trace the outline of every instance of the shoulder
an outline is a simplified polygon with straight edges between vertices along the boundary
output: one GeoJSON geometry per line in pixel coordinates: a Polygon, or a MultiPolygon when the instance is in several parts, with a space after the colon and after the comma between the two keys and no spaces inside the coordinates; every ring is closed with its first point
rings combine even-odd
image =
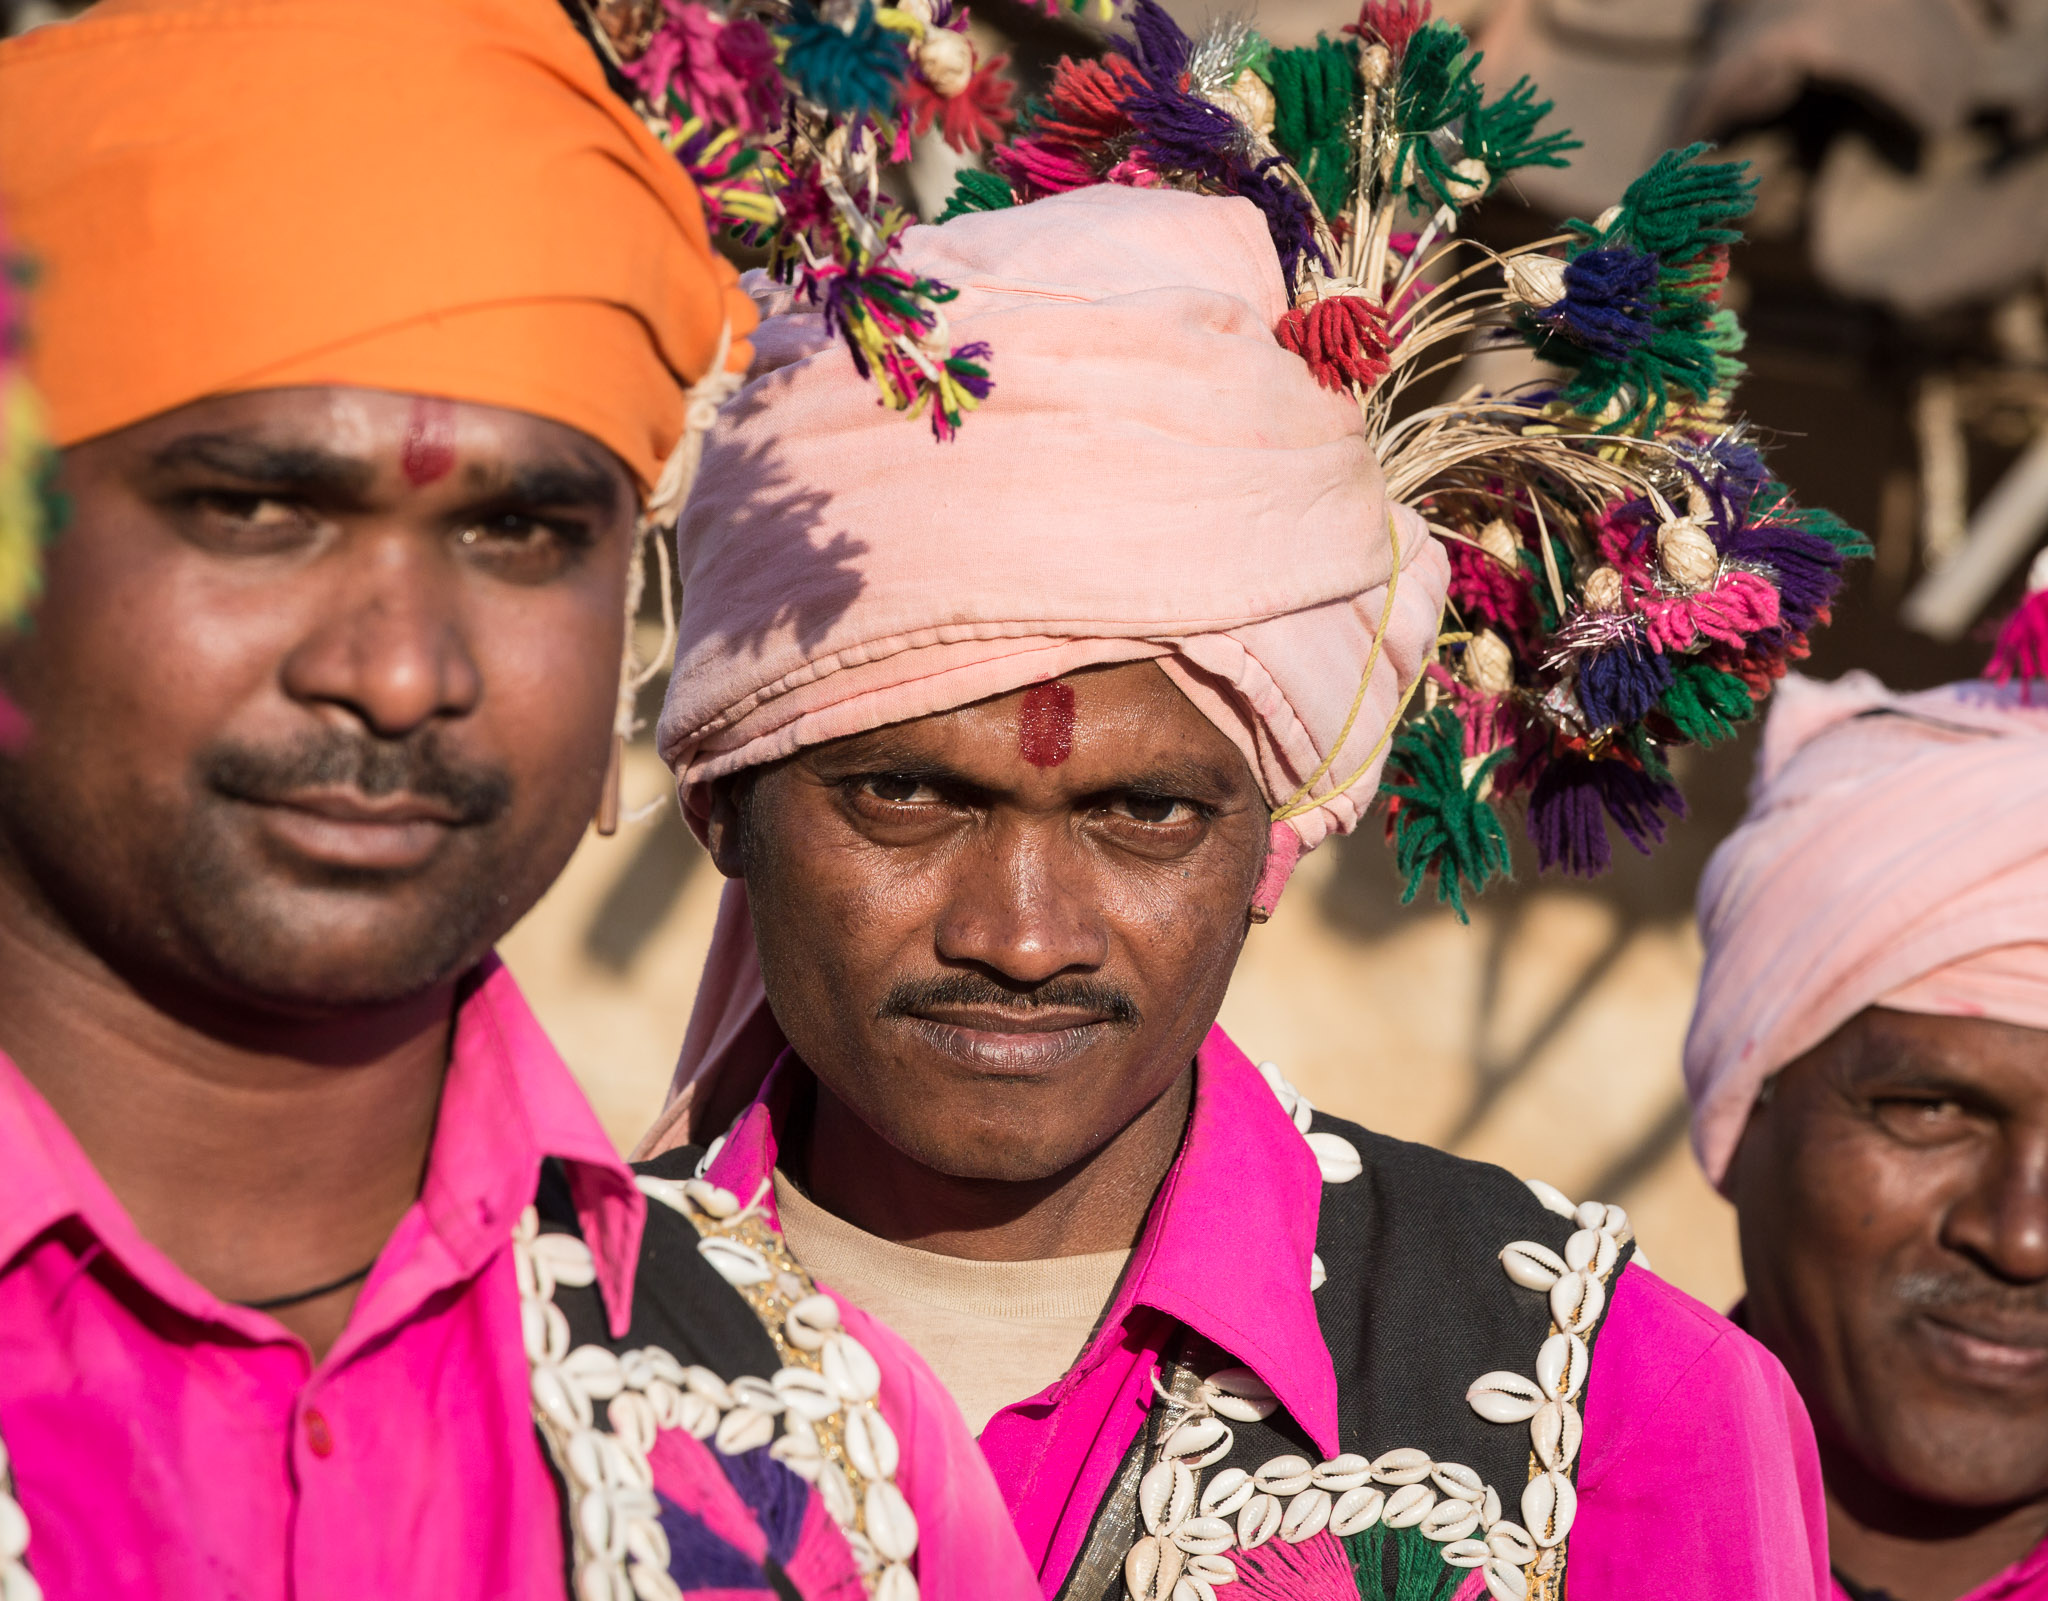
{"type": "Polygon", "coordinates": [[[1630,1264],[1618,1278],[1595,1361],[1587,1402],[1585,1479],[1591,1489],[1641,1451],[1658,1449],[1661,1424],[1684,1420],[1683,1455],[1695,1464],[1727,1444],[1739,1458],[1782,1455],[1789,1464],[1812,1449],[1812,1431],[1799,1397],[1782,1365],[1765,1347],[1722,1316],[1640,1265],[1630,1264]]]}
{"type": "Polygon", "coordinates": [[[1804,1601],[1830,1595],[1826,1563],[1825,1500],[1813,1431],[1798,1395],[1776,1357],[1733,1324],[1640,1266],[1629,1265],[1617,1283],[1587,1391],[1579,1521],[1574,1533],[1574,1594],[1593,1601],[1639,1594],[1647,1555],[1670,1601],[1714,1601],[1733,1594],[1761,1601],[1804,1601]],[[1743,1540],[1725,1538],[1731,1527],[1746,1530],[1743,1540]]]}
{"type": "MultiPolygon", "coordinates": [[[[1454,1155],[1434,1147],[1391,1137],[1317,1110],[1307,1133],[1313,1147],[1320,1136],[1333,1137],[1355,1150],[1360,1166],[1355,1180],[1326,1183],[1323,1194],[1324,1213],[1375,1238],[1388,1233],[1417,1236],[1439,1259],[1447,1252],[1490,1263],[1510,1241],[1532,1239],[1559,1251],[1579,1224],[1544,1201],[1527,1182],[1497,1165],[1454,1155]]],[[[1332,1170],[1325,1159],[1326,1180],[1332,1170]]]]}

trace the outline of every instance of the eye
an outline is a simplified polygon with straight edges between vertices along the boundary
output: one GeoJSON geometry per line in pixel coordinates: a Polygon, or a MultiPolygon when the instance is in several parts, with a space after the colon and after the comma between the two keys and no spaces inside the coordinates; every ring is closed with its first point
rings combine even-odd
{"type": "Polygon", "coordinates": [[[591,543],[590,530],[571,520],[547,519],[525,513],[506,511],[477,519],[462,527],[459,537],[465,546],[491,545],[525,547],[553,543],[581,547],[591,543]]]}
{"type": "Polygon", "coordinates": [[[297,550],[319,535],[323,520],[309,505],[285,495],[224,487],[209,487],[182,493],[172,501],[175,517],[186,537],[203,548],[229,555],[259,556],[297,550]]]}
{"type": "Polygon", "coordinates": [[[930,785],[909,774],[867,774],[854,781],[855,791],[860,798],[878,801],[888,805],[934,804],[940,797],[930,785]]]}
{"type": "Polygon", "coordinates": [[[244,524],[252,528],[280,528],[297,524],[305,519],[304,509],[281,498],[254,492],[209,491],[195,497],[194,503],[199,510],[220,521],[244,524]]]}
{"type": "Polygon", "coordinates": [[[1114,815],[1152,826],[1166,826],[1195,820],[1200,814],[1194,804],[1181,798],[1138,792],[1126,792],[1109,801],[1107,809],[1114,815]]]}
{"type": "Polygon", "coordinates": [[[592,528],[572,519],[549,518],[515,510],[507,510],[474,517],[458,529],[459,544],[486,570],[506,581],[522,584],[542,584],[558,578],[574,567],[596,542],[592,528]]]}
{"type": "Polygon", "coordinates": [[[1936,1096],[1891,1096],[1876,1098],[1871,1104],[1876,1121],[1895,1137],[1915,1143],[1937,1142],[1957,1137],[1966,1130],[1970,1121],[1968,1109],[1958,1100],[1936,1096]]]}

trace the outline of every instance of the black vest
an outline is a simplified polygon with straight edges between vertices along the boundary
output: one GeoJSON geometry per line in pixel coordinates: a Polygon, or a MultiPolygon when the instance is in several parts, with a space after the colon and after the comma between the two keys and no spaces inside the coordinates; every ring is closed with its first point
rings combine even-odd
{"type": "MultiPolygon", "coordinates": [[[[1317,1111],[1309,1132],[1338,1135],[1356,1149],[1363,1168],[1355,1178],[1322,1186],[1316,1252],[1325,1278],[1313,1296],[1337,1380],[1340,1450],[1373,1461],[1401,1448],[1423,1451],[1433,1463],[1461,1465],[1498,1493],[1500,1517],[1519,1522],[1523,1488],[1538,1470],[1527,1422],[1494,1423],[1474,1412],[1466,1392],[1483,1373],[1506,1372],[1534,1378],[1538,1348],[1556,1332],[1547,1293],[1512,1281],[1500,1261],[1504,1246],[1528,1240],[1561,1257],[1580,1224],[1547,1208],[1522,1181],[1500,1168],[1384,1136],[1317,1111]]],[[[1061,1592],[1060,1601],[1127,1601],[1127,1555],[1145,1533],[1139,1483],[1167,1431],[1188,1414],[1161,1399],[1123,1462],[1061,1592]]],[[[1446,1601],[1473,1571],[1444,1560],[1450,1542],[1382,1523],[1341,1540],[1359,1601],[1446,1601]]],[[[687,1223],[673,1241],[657,1239],[652,1216],[640,1281],[680,1325],[670,1339],[688,1339],[685,1304],[700,1295],[735,1312],[723,1357],[743,1347],[751,1316],[702,1261],[687,1223]]],[[[1260,1421],[1232,1420],[1230,1449],[1199,1469],[1203,1485],[1234,1468],[1250,1475],[1280,1456],[1299,1456],[1314,1465],[1321,1454],[1302,1427],[1281,1409],[1260,1421]]],[[[1184,1394],[1202,1376],[1236,1362],[1227,1353],[1169,1341],[1167,1370],[1184,1394]]],[[[679,1181],[693,1174],[704,1152],[684,1146],[636,1167],[641,1172],[679,1181]]],[[[1567,1540],[1543,1572],[1526,1575],[1526,1596],[1538,1601],[1560,1593],[1567,1540]]],[[[1285,1561],[1277,1534],[1239,1561],[1285,1561]]],[[[1634,1247],[1625,1235],[1604,1283],[1611,1287],[1634,1247]]],[[[1276,1577],[1304,1601],[1323,1586],[1289,1581],[1283,1568],[1276,1577]]],[[[1210,1601],[1221,1586],[1178,1591],[1178,1601],[1210,1601]]],[[[1584,1334],[1589,1348],[1597,1340],[1598,1320],[1584,1334]]]]}

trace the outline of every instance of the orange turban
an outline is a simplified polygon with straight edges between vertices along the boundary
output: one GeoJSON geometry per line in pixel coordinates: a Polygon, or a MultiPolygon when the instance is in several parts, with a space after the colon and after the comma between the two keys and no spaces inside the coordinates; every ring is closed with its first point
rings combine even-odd
{"type": "Polygon", "coordinates": [[[603,442],[650,488],[685,429],[686,389],[712,366],[729,324],[731,368],[744,369],[753,313],[729,266],[711,249],[699,199],[685,173],[607,85],[599,62],[554,0],[106,0],[83,17],[0,45],[0,204],[40,274],[32,368],[58,445],[75,443],[212,394],[327,383],[430,395],[515,409],[565,423],[603,442]]]}

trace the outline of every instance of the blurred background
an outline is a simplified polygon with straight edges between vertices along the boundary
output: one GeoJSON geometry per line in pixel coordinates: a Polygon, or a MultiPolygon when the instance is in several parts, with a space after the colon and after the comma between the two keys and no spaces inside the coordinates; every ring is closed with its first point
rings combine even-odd
{"type": "MultiPolygon", "coordinates": [[[[1864,668],[1903,688],[1975,674],[2048,532],[2048,0],[1439,0],[1435,12],[1466,25],[1488,53],[1481,75],[1496,94],[1527,73],[1585,143],[1569,171],[1529,173],[1480,207],[1474,231],[1494,244],[1545,236],[1564,215],[1596,216],[1665,145],[1707,138],[1752,161],[1761,186],[1749,242],[1736,252],[1729,290],[1751,333],[1742,406],[1800,499],[1830,506],[1874,538],[1876,560],[1858,565],[1805,670],[1826,677],[1864,668]]],[[[1699,959],[1690,913],[1699,870],[1741,812],[1754,734],[1714,750],[1678,753],[1692,815],[1650,860],[1621,849],[1614,872],[1593,882],[1535,880],[1528,860],[1461,925],[1447,911],[1399,905],[1399,887],[1376,825],[1309,857],[1271,923],[1254,930],[1222,1020],[1253,1057],[1272,1059],[1317,1103],[1383,1131],[1448,1147],[1629,1209],[1657,1270],[1713,1305],[1740,1295],[1732,1215],[1694,1169],[1678,1065],[1699,959]]],[[[644,740],[629,752],[627,798],[650,813],[611,839],[589,838],[558,885],[505,942],[504,953],[623,1150],[659,1111],[708,941],[720,880],[678,817],[666,774],[644,740]]],[[[1013,0],[971,0],[983,44],[1006,51],[1027,94],[1059,56],[1100,50],[1092,25],[1013,0]]],[[[1249,19],[1277,43],[1293,46],[1355,19],[1343,0],[1267,0],[1249,19]]],[[[898,176],[905,197],[932,215],[950,190],[957,157],[933,145],[898,176]]],[[[0,0],[0,24],[14,32],[78,9],[46,0],[0,0]]],[[[1225,12],[1197,0],[1168,0],[1190,30],[1225,12]]]]}

